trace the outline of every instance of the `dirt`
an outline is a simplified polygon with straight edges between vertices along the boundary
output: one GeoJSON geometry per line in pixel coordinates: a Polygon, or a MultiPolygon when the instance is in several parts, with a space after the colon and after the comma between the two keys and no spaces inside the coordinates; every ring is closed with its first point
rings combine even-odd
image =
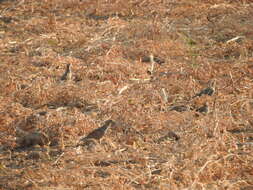
{"type": "Polygon", "coordinates": [[[240,190],[253,189],[253,140],[253,22],[253,3],[249,0],[234,1],[222,0],[182,0],[178,1],[144,0],[127,1],[123,0],[68,0],[64,1],[56,0],[28,0],[24,1],[2,0],[0,4],[0,145],[0,189],[7,190],[26,189],[52,190],[101,189],[209,189],[240,190]],[[92,141],[92,146],[84,146],[81,141],[88,138],[92,141]],[[96,131],[100,131],[99,138],[92,138],[96,131]],[[104,127],[109,120],[114,125],[104,127]]]}

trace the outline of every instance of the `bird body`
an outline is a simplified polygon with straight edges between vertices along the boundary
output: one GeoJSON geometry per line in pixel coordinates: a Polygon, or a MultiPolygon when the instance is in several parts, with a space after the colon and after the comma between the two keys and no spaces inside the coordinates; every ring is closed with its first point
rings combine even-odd
{"type": "Polygon", "coordinates": [[[172,131],[169,131],[167,134],[161,137],[157,140],[158,143],[162,143],[161,142],[169,140],[174,141],[178,141],[180,138],[177,134],[172,131]]]}
{"type": "Polygon", "coordinates": [[[196,109],[197,112],[202,113],[208,113],[209,111],[209,107],[208,103],[205,103],[204,105],[196,109]]]}
{"type": "Polygon", "coordinates": [[[108,121],[105,121],[104,125],[103,125],[100,127],[96,129],[91,132],[85,137],[82,139],[81,140],[81,141],[85,141],[94,139],[92,140],[98,140],[102,139],[102,138],[105,134],[109,127],[110,127],[115,124],[115,122],[111,120],[106,120],[108,121]]]}
{"type": "Polygon", "coordinates": [[[213,95],[215,91],[214,88],[210,87],[208,87],[202,90],[194,96],[192,97],[194,98],[198,96],[199,96],[199,97],[203,95],[207,95],[212,96],[213,95]]]}
{"type": "Polygon", "coordinates": [[[181,112],[188,111],[189,109],[189,107],[184,105],[180,105],[178,106],[172,106],[174,107],[170,108],[170,111],[174,111],[181,112]]]}
{"type": "Polygon", "coordinates": [[[206,88],[202,90],[198,93],[191,98],[199,97],[203,95],[205,95],[212,96],[215,92],[216,80],[212,80],[214,81],[210,81],[207,88],[206,88]]]}
{"type": "Polygon", "coordinates": [[[67,64],[67,66],[64,74],[62,75],[61,80],[71,80],[72,79],[72,75],[71,64],[67,64]]]}

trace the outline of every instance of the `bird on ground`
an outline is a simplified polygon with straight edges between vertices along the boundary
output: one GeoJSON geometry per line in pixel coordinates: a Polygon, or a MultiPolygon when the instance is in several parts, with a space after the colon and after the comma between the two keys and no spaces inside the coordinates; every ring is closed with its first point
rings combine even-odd
{"type": "Polygon", "coordinates": [[[196,109],[196,111],[200,113],[204,113],[204,114],[209,112],[209,107],[208,103],[205,103],[204,105],[196,109]]]}
{"type": "Polygon", "coordinates": [[[184,105],[179,105],[177,106],[172,106],[174,107],[170,108],[170,111],[174,111],[181,112],[188,111],[189,109],[189,107],[184,105]]]}
{"type": "Polygon", "coordinates": [[[199,97],[203,95],[207,95],[211,96],[215,93],[215,89],[216,81],[214,80],[210,82],[209,81],[208,87],[202,90],[191,98],[199,97]]]}
{"type": "Polygon", "coordinates": [[[72,67],[71,69],[72,65],[71,64],[67,64],[67,66],[65,72],[61,77],[61,80],[65,80],[63,81],[67,80],[71,80],[72,78],[72,67]]]}
{"type": "Polygon", "coordinates": [[[177,134],[172,131],[169,131],[167,134],[161,137],[156,141],[159,143],[160,143],[164,141],[170,140],[171,141],[178,141],[180,138],[177,134]]]}
{"type": "Polygon", "coordinates": [[[96,129],[91,132],[85,137],[82,139],[81,140],[81,141],[86,142],[90,140],[101,140],[107,131],[111,126],[115,125],[115,122],[111,120],[107,120],[102,126],[96,129]]]}

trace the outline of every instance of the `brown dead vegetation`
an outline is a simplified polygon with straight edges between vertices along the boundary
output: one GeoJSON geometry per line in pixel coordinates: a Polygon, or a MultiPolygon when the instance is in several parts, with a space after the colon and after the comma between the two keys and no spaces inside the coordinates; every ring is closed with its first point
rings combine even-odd
{"type": "Polygon", "coordinates": [[[179,1],[141,0],[94,0],[25,0],[21,1],[9,0],[1,0],[0,5],[0,144],[0,189],[8,190],[21,189],[150,189],[219,189],[244,190],[253,189],[253,118],[253,24],[253,5],[251,0],[232,1],[224,0],[183,0],[179,1]],[[82,139],[93,140],[92,147],[83,146],[82,139]],[[202,92],[211,85],[214,92],[202,92]],[[101,130],[98,138],[91,135],[101,130]],[[102,125],[109,122],[114,123],[110,127],[102,125]]]}

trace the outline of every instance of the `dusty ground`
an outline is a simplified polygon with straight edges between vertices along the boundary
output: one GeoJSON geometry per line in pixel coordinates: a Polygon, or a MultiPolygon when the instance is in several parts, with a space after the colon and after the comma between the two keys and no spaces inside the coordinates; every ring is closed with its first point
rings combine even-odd
{"type": "Polygon", "coordinates": [[[55,190],[90,189],[172,189],[187,189],[192,190],[205,189],[248,190],[253,189],[253,16],[253,4],[251,0],[232,1],[226,0],[135,0],[131,1],[117,0],[25,0],[21,1],[9,0],[0,0],[0,7],[0,142],[0,188],[4,190],[25,189],[55,190]],[[84,141],[86,136],[104,124],[108,119],[112,124],[98,140],[94,139],[88,145],[84,141]],[[71,72],[62,78],[68,64],[70,64],[71,72]],[[197,94],[207,87],[211,88],[208,93],[197,94]]]}

